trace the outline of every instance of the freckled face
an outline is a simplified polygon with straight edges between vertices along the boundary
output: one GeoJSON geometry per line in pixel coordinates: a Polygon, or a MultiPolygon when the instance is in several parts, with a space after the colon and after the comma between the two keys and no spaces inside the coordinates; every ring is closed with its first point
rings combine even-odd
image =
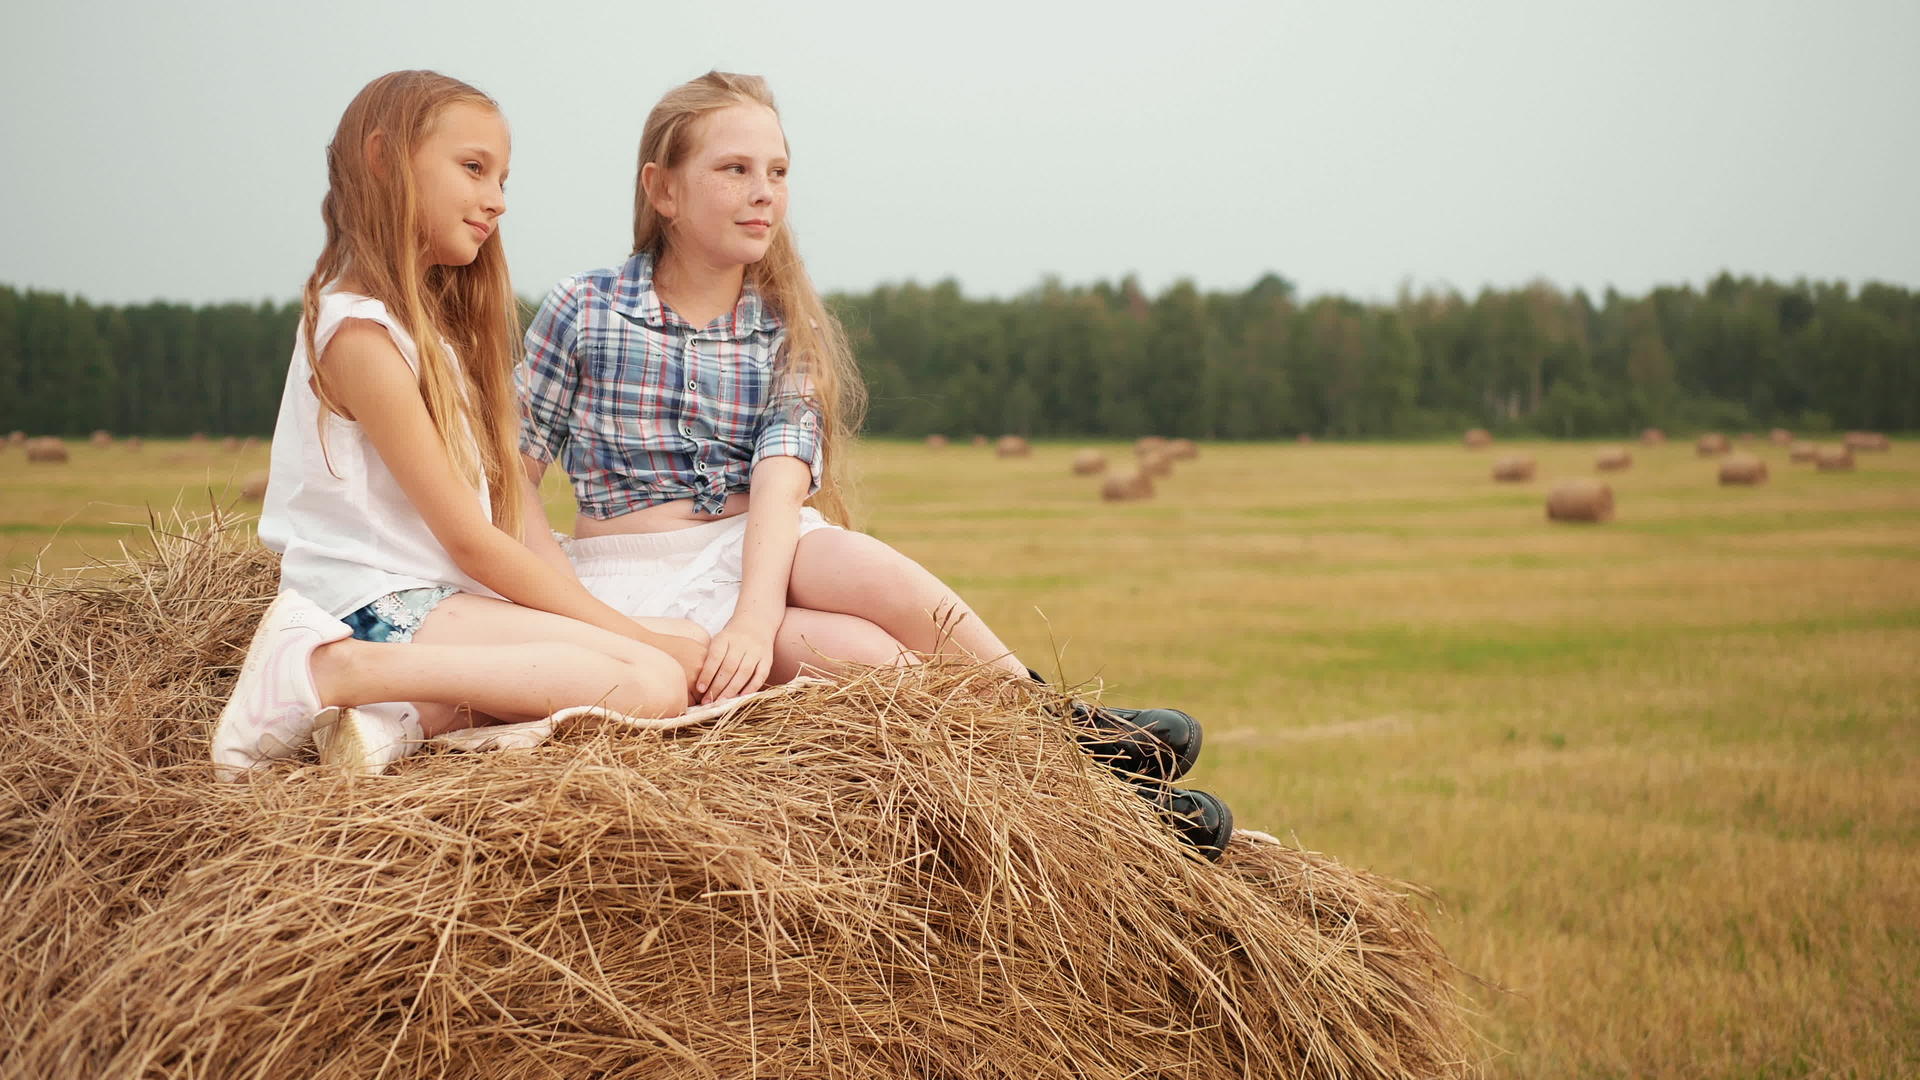
{"type": "Polygon", "coordinates": [[[458,102],[444,108],[412,157],[411,165],[419,200],[419,211],[432,262],[437,265],[466,265],[472,263],[485,243],[497,235],[498,219],[505,213],[504,186],[507,177],[510,140],[505,122],[498,112],[477,103],[458,102]]]}
{"type": "Polygon", "coordinates": [[[648,192],[660,213],[671,221],[669,236],[676,255],[718,267],[748,265],[763,258],[785,219],[788,203],[786,140],[773,110],[755,103],[742,103],[713,111],[696,120],[691,131],[691,152],[674,168],[660,173],[648,192]]]}

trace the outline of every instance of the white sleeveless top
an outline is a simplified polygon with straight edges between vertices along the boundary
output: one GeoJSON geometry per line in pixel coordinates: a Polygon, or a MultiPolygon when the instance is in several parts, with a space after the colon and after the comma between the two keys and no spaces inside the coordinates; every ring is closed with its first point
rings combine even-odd
{"type": "MultiPolygon", "coordinates": [[[[328,413],[324,456],[318,430],[321,407],[310,383],[312,373],[303,326],[294,348],[271,446],[269,477],[258,533],[264,545],[282,555],[280,587],[297,591],[333,615],[340,618],[392,591],[442,585],[489,597],[498,595],[464,574],[440,545],[358,424],[328,413]]],[[[418,378],[420,358],[413,339],[380,300],[354,293],[332,292],[321,295],[315,330],[316,355],[323,353],[345,319],[361,319],[381,324],[418,378]]],[[[484,477],[478,495],[481,513],[492,516],[484,477]]]]}

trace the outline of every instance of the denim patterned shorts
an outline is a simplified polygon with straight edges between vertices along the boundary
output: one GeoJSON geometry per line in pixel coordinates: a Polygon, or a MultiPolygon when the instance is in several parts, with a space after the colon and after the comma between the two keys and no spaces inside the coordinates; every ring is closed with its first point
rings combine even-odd
{"type": "Polygon", "coordinates": [[[434,607],[458,590],[450,585],[402,590],[384,595],[341,619],[351,630],[351,636],[359,640],[373,642],[404,643],[409,641],[434,607]]]}

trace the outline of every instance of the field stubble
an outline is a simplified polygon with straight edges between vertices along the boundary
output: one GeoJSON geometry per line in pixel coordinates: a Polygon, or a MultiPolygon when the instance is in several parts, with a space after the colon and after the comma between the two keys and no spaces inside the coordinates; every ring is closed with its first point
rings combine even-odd
{"type": "MultiPolygon", "coordinates": [[[[1195,782],[1230,799],[1242,823],[1434,889],[1444,913],[1437,928],[1458,963],[1501,988],[1475,989],[1494,1076],[1908,1076],[1920,1071],[1920,646],[1920,446],[1861,456],[1857,473],[1819,474],[1766,447],[1772,479],[1760,488],[1723,488],[1687,445],[1638,449],[1632,470],[1610,475],[1620,516],[1608,526],[1550,526],[1541,505],[1554,477],[1592,474],[1592,445],[1525,443],[1540,465],[1532,484],[1494,487],[1485,456],[1447,445],[1207,446],[1143,503],[1101,503],[1095,482],[1068,474],[1076,444],[1039,444],[1030,458],[996,460],[988,450],[877,441],[859,448],[863,524],[951,581],[1032,665],[1075,681],[1102,680],[1117,703],[1179,703],[1207,721],[1210,749],[1195,782]]],[[[237,453],[151,441],[141,453],[73,444],[70,466],[29,466],[17,452],[0,457],[0,550],[8,566],[70,567],[110,553],[155,508],[234,503],[243,476],[265,465],[265,448],[237,453]]],[[[551,474],[544,492],[556,523],[566,527],[567,489],[551,474]]]]}

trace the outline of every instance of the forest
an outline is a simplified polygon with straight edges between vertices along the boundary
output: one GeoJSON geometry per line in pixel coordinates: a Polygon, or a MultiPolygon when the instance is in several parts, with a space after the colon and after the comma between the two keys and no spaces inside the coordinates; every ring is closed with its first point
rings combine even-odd
{"type": "MultiPolygon", "coordinates": [[[[1703,286],[1659,287],[1642,297],[1569,293],[1543,282],[1466,297],[1453,291],[1404,291],[1390,302],[1369,303],[1333,296],[1302,298],[1286,278],[1269,274],[1242,292],[1205,292],[1184,281],[1150,296],[1132,278],[1080,287],[1050,281],[1011,299],[968,298],[956,283],[891,285],[830,298],[855,345],[869,393],[865,431],[880,435],[1181,436],[1204,439],[1421,438],[1479,425],[1501,433],[1577,438],[1626,435],[1647,427],[1744,430],[1773,425],[1814,432],[1851,428],[1909,431],[1920,427],[1920,293],[1895,285],[1775,281],[1723,274],[1703,286]]],[[[0,286],[0,430],[71,436],[98,430],[152,436],[271,433],[299,312],[297,303],[100,305],[62,294],[0,286]]]]}

